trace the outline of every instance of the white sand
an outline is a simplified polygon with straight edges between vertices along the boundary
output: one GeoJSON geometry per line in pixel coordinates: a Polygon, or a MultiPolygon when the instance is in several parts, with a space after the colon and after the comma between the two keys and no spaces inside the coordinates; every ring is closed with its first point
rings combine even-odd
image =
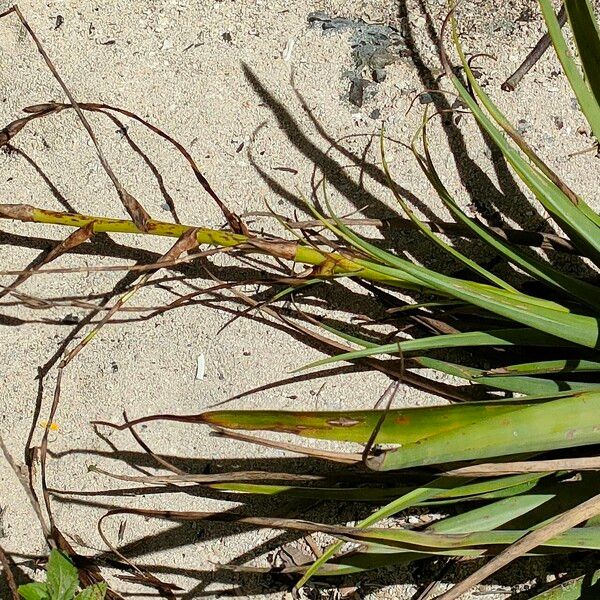
{"type": "MultiPolygon", "coordinates": [[[[405,115],[414,92],[423,88],[413,64],[405,59],[388,68],[388,79],[377,87],[377,96],[359,111],[342,99],[347,83],[341,73],[352,65],[346,35],[328,35],[307,28],[306,17],[312,9],[398,24],[395,3],[358,0],[312,2],[254,1],[89,2],[24,0],[20,6],[78,101],[101,101],[133,110],[167,131],[189,148],[217,192],[238,212],[264,210],[265,202],[290,215],[291,206],[267,186],[248,156],[291,194],[309,193],[315,150],[328,148],[302,108],[289,80],[293,68],[295,85],[327,133],[334,138],[376,132],[381,122],[367,116],[378,109],[390,135],[407,143],[422,115],[419,107],[405,115]],[[290,114],[302,132],[286,130],[251,87],[242,71],[244,62],[290,114]],[[289,62],[281,56],[294,39],[289,62]],[[275,169],[290,166],[297,174],[275,169]],[[55,29],[57,14],[65,21],[55,29]]],[[[91,419],[120,420],[124,409],[132,417],[159,412],[194,413],[244,390],[285,377],[290,370],[322,355],[278,330],[241,318],[218,334],[230,315],[199,306],[170,312],[150,322],[108,325],[66,372],[51,450],[65,455],[49,463],[49,485],[61,489],[107,489],[114,482],[85,470],[90,463],[120,473],[134,473],[91,429],[91,419]],[[202,380],[194,379],[198,355],[204,354],[207,372],[202,380]]],[[[528,139],[580,193],[594,193],[598,161],[590,154],[570,159],[566,156],[591,144],[578,130],[585,122],[572,105],[570,92],[553,55],[546,56],[513,95],[499,91],[499,83],[518,65],[543,30],[538,18],[515,22],[530,0],[507,3],[464,1],[463,19],[470,51],[496,54],[498,61],[479,60],[493,95],[514,121],[525,119],[528,139]]],[[[1,434],[19,462],[37,399],[36,370],[54,354],[72,326],[55,324],[69,314],[83,316],[86,310],[66,307],[41,311],[3,305],[0,324],[1,434]]],[[[263,530],[232,537],[230,526],[176,526],[129,517],[122,544],[163,531],[157,542],[145,542],[126,554],[138,563],[167,566],[186,574],[156,573],[183,586],[188,598],[213,597],[217,589],[230,588],[227,577],[214,576],[212,563],[236,560],[274,535],[263,530]]],[[[72,112],[66,112],[32,124],[16,138],[15,145],[32,156],[74,207],[84,213],[120,217],[125,215],[82,127],[72,112]]],[[[22,106],[65,98],[15,17],[0,21],[0,122],[7,123],[19,116],[22,106]]],[[[381,374],[357,372],[325,380],[307,381],[258,393],[234,402],[237,408],[337,409],[371,406],[388,384],[381,374]]],[[[179,154],[132,123],[129,131],[161,169],[183,222],[214,227],[223,224],[218,209],[196,183],[179,154]]],[[[144,440],[163,455],[194,457],[190,469],[203,468],[205,458],[260,458],[278,453],[208,437],[205,427],[153,424],[143,430],[144,440]]],[[[89,117],[117,175],[155,218],[170,218],[153,177],[105,118],[89,117]]],[[[0,461],[0,508],[4,509],[2,546],[9,552],[38,556],[47,550],[20,484],[4,462],[0,461]]],[[[21,157],[0,153],[0,196],[3,202],[23,202],[60,211],[61,207],[42,180],[21,157]]],[[[64,239],[65,229],[0,222],[0,268],[23,268],[47,245],[45,238],[64,239]]],[[[124,273],[96,273],[36,277],[19,289],[38,298],[109,291],[124,273]]],[[[102,509],[54,502],[54,513],[61,531],[94,548],[105,549],[95,526],[102,509]]],[[[444,215],[419,169],[406,150],[390,148],[390,159],[399,183],[418,196],[435,214],[444,215]]],[[[414,592],[413,569],[360,577],[363,598],[409,598],[414,592]]],[[[96,497],[99,502],[184,510],[211,510],[224,506],[215,500],[181,495],[128,498],[96,497]]],[[[447,184],[469,203],[443,132],[435,130],[431,142],[447,184]]],[[[426,64],[437,68],[434,46],[416,2],[409,5],[411,27],[426,64]]],[[[487,150],[472,122],[463,119],[462,128],[473,159],[496,181],[487,150]]],[[[284,587],[267,579],[237,591],[240,596],[283,597],[284,587]]],[[[169,248],[169,241],[115,236],[114,242],[159,253],[169,248]]],[[[133,305],[159,305],[174,296],[153,287],[136,296],[133,305]]],[[[537,224],[533,213],[518,207],[514,196],[503,201],[519,224],[537,224]]],[[[149,256],[126,253],[123,246],[101,264],[130,264],[149,256]]],[[[57,260],[56,266],[88,266],[101,262],[87,253],[57,260]]],[[[127,433],[112,433],[109,439],[121,450],[140,451],[127,433]]],[[[402,401],[414,405],[432,401],[424,394],[408,389],[401,391],[402,401]]],[[[385,204],[392,205],[392,198],[367,177],[364,185],[385,204]]],[[[42,418],[48,415],[55,373],[53,369],[45,387],[42,418]]],[[[438,28],[445,3],[428,1],[438,28]]],[[[359,155],[366,138],[352,138],[345,146],[359,155]]],[[[117,541],[118,518],[106,527],[111,539],[117,541]]],[[[333,193],[341,212],[353,204],[333,193]]],[[[534,565],[515,580],[539,575],[534,565]]],[[[378,163],[378,152],[372,149],[368,160],[378,163]]],[[[349,162],[338,154],[333,156],[343,166],[349,162]]],[[[369,200],[352,196],[359,207],[369,200]]],[[[356,180],[357,168],[347,171],[356,180]]]]}

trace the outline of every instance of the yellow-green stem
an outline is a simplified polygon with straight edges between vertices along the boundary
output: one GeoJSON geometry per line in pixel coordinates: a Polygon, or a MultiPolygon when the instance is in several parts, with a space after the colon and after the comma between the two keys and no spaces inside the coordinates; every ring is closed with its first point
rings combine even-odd
{"type": "MultiPolygon", "coordinates": [[[[408,275],[402,279],[385,275],[363,266],[336,252],[328,253],[298,242],[275,239],[256,238],[230,232],[205,228],[198,228],[197,237],[199,245],[211,245],[221,247],[241,247],[244,251],[272,255],[299,263],[321,267],[319,274],[324,277],[346,275],[395,286],[414,289],[423,289],[421,284],[408,275]]],[[[92,224],[93,232],[154,235],[178,238],[193,226],[150,220],[146,232],[142,231],[130,220],[91,216],[74,213],[52,211],[31,207],[20,206],[14,214],[0,212],[0,216],[34,222],[80,228],[92,224]]]]}

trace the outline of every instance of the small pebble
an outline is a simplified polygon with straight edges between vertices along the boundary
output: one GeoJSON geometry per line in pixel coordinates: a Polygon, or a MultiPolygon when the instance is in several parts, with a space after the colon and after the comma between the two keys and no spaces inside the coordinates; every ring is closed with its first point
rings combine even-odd
{"type": "Polygon", "coordinates": [[[70,313],[69,314],[68,314],[62,319],[62,323],[67,324],[75,324],[79,323],[80,320],[78,316],[74,314],[70,313]]]}
{"type": "Polygon", "coordinates": [[[517,123],[517,129],[519,133],[523,135],[531,129],[531,124],[524,119],[519,119],[517,123]]]}
{"type": "Polygon", "coordinates": [[[379,83],[383,82],[386,78],[386,73],[385,69],[381,68],[377,68],[379,69],[374,69],[372,73],[372,77],[375,82],[379,83]]]}
{"type": "Polygon", "coordinates": [[[433,103],[434,100],[432,94],[428,93],[424,93],[419,96],[419,103],[423,105],[433,103]]]}
{"type": "Polygon", "coordinates": [[[205,373],[205,358],[203,354],[199,354],[197,358],[196,372],[195,377],[196,380],[200,380],[204,379],[205,373]]]}
{"type": "Polygon", "coordinates": [[[291,59],[292,54],[295,43],[295,38],[291,37],[292,38],[289,38],[284,49],[282,53],[282,57],[284,61],[289,62],[291,59]]]}

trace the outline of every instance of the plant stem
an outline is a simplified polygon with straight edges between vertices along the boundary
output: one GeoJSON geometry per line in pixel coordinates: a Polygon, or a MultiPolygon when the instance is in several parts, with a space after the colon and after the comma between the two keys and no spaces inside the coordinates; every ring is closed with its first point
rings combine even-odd
{"type": "MultiPolygon", "coordinates": [[[[316,276],[329,277],[344,275],[359,277],[363,279],[404,288],[423,289],[422,284],[408,275],[402,279],[386,275],[360,265],[349,258],[337,252],[327,252],[298,242],[275,238],[265,238],[251,237],[226,231],[207,228],[198,228],[197,237],[199,245],[211,245],[225,248],[238,247],[246,252],[270,255],[287,260],[317,267],[316,276]]],[[[194,226],[159,221],[151,219],[146,223],[147,231],[141,231],[132,220],[83,215],[76,213],[52,211],[26,205],[0,204],[0,218],[81,228],[92,224],[94,232],[153,235],[178,238],[194,226]]]]}

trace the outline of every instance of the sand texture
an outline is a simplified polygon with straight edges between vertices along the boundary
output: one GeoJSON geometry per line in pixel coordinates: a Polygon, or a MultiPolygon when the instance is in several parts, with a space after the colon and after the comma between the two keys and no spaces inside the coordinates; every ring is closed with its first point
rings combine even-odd
{"type": "MultiPolygon", "coordinates": [[[[218,194],[239,214],[272,208],[285,215],[305,214],[302,196],[310,196],[315,167],[328,178],[331,197],[340,214],[361,209],[368,218],[388,217],[396,207],[389,191],[384,189],[377,141],[365,148],[384,122],[388,136],[407,143],[421,121],[423,104],[406,113],[416,93],[433,85],[440,74],[435,37],[444,16],[444,1],[307,0],[135,1],[22,0],[19,5],[77,100],[128,108],[166,131],[187,147],[218,194]],[[404,31],[409,51],[385,68],[385,81],[369,87],[361,108],[348,102],[349,72],[354,68],[349,42],[351,31],[326,34],[306,22],[312,11],[391,25],[404,31]],[[338,139],[345,153],[329,148],[338,139]]],[[[323,353],[280,330],[243,317],[229,324],[235,305],[212,306],[198,304],[139,321],[140,312],[121,312],[65,372],[55,431],[51,432],[48,484],[53,489],[94,491],[133,486],[87,470],[90,464],[117,474],[140,474],[129,464],[159,472],[128,433],[93,429],[90,420],[121,421],[124,410],[131,418],[154,413],[197,413],[246,390],[268,386],[228,404],[236,408],[334,409],[371,407],[389,383],[384,375],[347,366],[332,377],[297,379],[285,386],[267,387],[323,353]],[[203,377],[197,378],[198,357],[204,359],[203,377]]],[[[554,54],[546,55],[513,94],[500,91],[500,83],[513,71],[542,34],[542,23],[530,0],[464,0],[460,14],[468,50],[496,56],[477,60],[487,89],[534,146],[572,187],[596,202],[598,161],[592,152],[569,157],[592,143],[554,54]]],[[[70,336],[69,348],[90,329],[77,324],[90,311],[71,300],[121,289],[132,281],[125,271],[63,274],[30,278],[18,291],[36,298],[63,298],[62,306],[27,308],[4,297],[0,315],[0,433],[19,464],[37,403],[47,419],[63,341],[70,336]],[[53,364],[40,388],[37,369],[53,364]]],[[[127,557],[181,588],[184,599],[223,597],[288,598],[291,582],[272,578],[249,578],[227,571],[215,571],[215,564],[281,565],[280,542],[309,553],[297,536],[218,524],[168,523],[129,516],[108,521],[105,532],[127,557]]],[[[71,110],[32,123],[15,138],[14,146],[33,160],[40,172],[19,152],[0,152],[0,199],[63,211],[66,203],[80,213],[125,218],[125,213],[84,129],[71,110]]],[[[433,125],[430,143],[443,179],[463,204],[492,218],[500,210],[514,226],[543,229],[546,214],[531,206],[508,172],[494,167],[493,154],[468,116],[448,134],[433,125]]],[[[190,457],[179,464],[192,471],[265,467],[266,457],[277,456],[283,468],[292,468],[297,458],[270,449],[209,437],[206,427],[162,422],[139,429],[149,447],[168,457],[190,457]]],[[[67,99],[15,17],[0,20],[0,123],[18,119],[24,106],[67,99]]],[[[52,503],[56,523],[83,555],[107,551],[95,525],[107,505],[213,511],[236,504],[201,492],[194,494],[56,496],[52,503]]],[[[180,154],[137,124],[126,120],[127,132],[156,165],[184,223],[219,228],[225,223],[219,209],[198,184],[180,154]]],[[[30,575],[33,559],[46,554],[46,544],[22,488],[5,461],[0,460],[0,543],[30,575]]],[[[166,201],[150,169],[127,144],[118,125],[100,114],[88,117],[116,174],[155,218],[171,220],[166,201]]],[[[173,243],[165,239],[115,235],[82,246],[53,266],[130,265],[154,260],[173,243]]],[[[0,221],[0,270],[23,268],[68,231],[64,228],[0,221]]],[[[416,565],[352,578],[354,598],[409,599],[440,570],[416,565]]],[[[399,184],[415,196],[423,216],[449,218],[407,149],[390,144],[388,159],[399,184]]],[[[157,307],[192,289],[179,276],[200,287],[213,283],[201,267],[162,270],[163,284],[144,288],[132,301],[133,306],[157,307]]],[[[501,574],[480,588],[489,599],[504,598],[513,583],[542,580],[548,564],[524,563],[515,571],[501,574]]],[[[352,295],[333,290],[328,303],[341,317],[372,312],[374,299],[358,288],[352,295]]],[[[353,521],[368,513],[368,507],[341,509],[306,506],[294,514],[305,518],[353,521]]],[[[411,234],[397,234],[393,243],[409,245],[411,255],[456,270],[456,266],[411,234]]],[[[224,279],[251,280],[249,265],[219,257],[214,273],[224,279]]],[[[440,401],[410,388],[401,388],[397,403],[415,406],[440,401]]],[[[255,502],[256,513],[293,514],[280,502],[255,502]]],[[[145,594],[149,591],[107,575],[123,591],[145,594]]],[[[342,591],[318,588],[310,597],[341,598],[342,591]]],[[[490,253],[465,241],[464,248],[485,262],[490,253]]],[[[264,218],[247,218],[280,234],[283,229],[264,218]]],[[[322,315],[327,307],[315,299],[311,311],[322,315]]],[[[44,430],[37,425],[33,439],[38,442],[44,430]]],[[[11,3],[0,0],[0,12],[11,3]]]]}

